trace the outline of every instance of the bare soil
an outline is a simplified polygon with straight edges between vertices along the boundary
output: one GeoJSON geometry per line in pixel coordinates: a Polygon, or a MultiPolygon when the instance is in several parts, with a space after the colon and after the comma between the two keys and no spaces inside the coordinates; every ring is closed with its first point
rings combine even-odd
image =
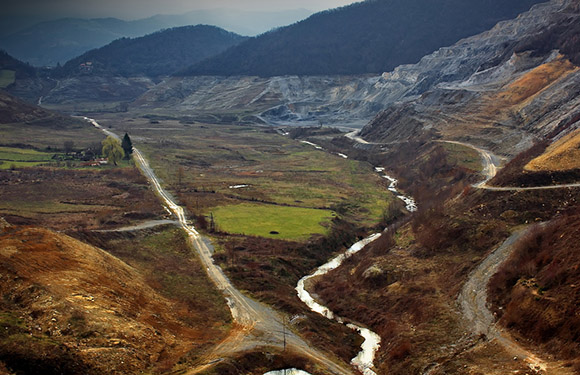
{"type": "MultiPolygon", "coordinates": [[[[65,235],[41,228],[13,226],[2,229],[0,236],[1,275],[0,279],[1,311],[0,359],[8,368],[20,373],[55,373],[121,374],[165,371],[174,366],[177,360],[193,350],[200,350],[205,343],[214,341],[219,335],[213,326],[185,324],[181,311],[172,299],[160,294],[140,271],[101,250],[65,235]]],[[[203,314],[201,310],[193,311],[187,314],[203,314]]],[[[204,321],[211,321],[210,317],[203,316],[204,321]]]]}

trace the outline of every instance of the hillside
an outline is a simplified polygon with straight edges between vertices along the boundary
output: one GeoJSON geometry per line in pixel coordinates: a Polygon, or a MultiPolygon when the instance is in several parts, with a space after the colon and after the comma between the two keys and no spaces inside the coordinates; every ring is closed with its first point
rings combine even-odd
{"type": "Polygon", "coordinates": [[[116,18],[96,18],[92,19],[66,18],[41,22],[35,21],[36,17],[29,19],[0,15],[0,22],[3,27],[0,36],[0,48],[5,49],[12,55],[35,66],[57,66],[90,50],[101,47],[117,39],[125,37],[138,37],[168,28],[202,24],[213,25],[242,35],[256,35],[280,26],[289,24],[308,17],[313,12],[303,9],[271,11],[233,10],[213,9],[193,11],[183,14],[165,14],[129,21],[116,18]]]}
{"type": "MultiPolygon", "coordinates": [[[[4,51],[0,49],[0,72],[9,71],[14,72],[13,78],[16,79],[31,78],[36,76],[36,71],[33,67],[14,58],[4,51]]],[[[0,88],[3,88],[9,85],[9,84],[0,84],[0,88]]]]}
{"type": "Polygon", "coordinates": [[[0,338],[0,362],[17,373],[74,374],[98,374],[139,373],[143,371],[157,371],[169,368],[182,356],[193,349],[199,352],[200,345],[212,337],[219,337],[220,333],[211,327],[213,317],[203,316],[203,325],[199,323],[202,312],[199,307],[190,304],[188,311],[171,299],[161,294],[159,286],[152,287],[148,279],[137,267],[133,267],[99,249],[62,234],[39,228],[6,226],[4,220],[0,230],[0,253],[1,263],[0,292],[2,299],[0,306],[0,323],[2,327],[0,338]]]}
{"type": "Polygon", "coordinates": [[[265,76],[298,75],[324,75],[378,73],[389,71],[402,64],[415,63],[422,57],[440,47],[452,44],[460,39],[487,30],[500,20],[512,18],[540,0],[518,0],[509,2],[494,0],[463,1],[459,0],[414,0],[410,1],[394,0],[380,0],[364,2],[316,14],[301,22],[251,39],[237,47],[218,56],[200,63],[184,71],[183,75],[242,75],[265,76]]]}
{"type": "Polygon", "coordinates": [[[22,122],[27,122],[52,119],[53,120],[64,119],[64,117],[36,106],[26,103],[21,100],[10,95],[5,92],[0,90],[0,124],[4,124],[22,122]]]}
{"type": "Polygon", "coordinates": [[[165,30],[134,39],[126,38],[119,39],[103,47],[88,52],[67,62],[56,74],[68,76],[91,75],[118,75],[127,77],[143,75],[153,77],[171,74],[197,62],[217,54],[245,40],[246,38],[213,26],[198,25],[181,27],[165,30]]]}
{"type": "MultiPolygon", "coordinates": [[[[230,113],[235,116],[242,110],[258,115],[265,122],[276,125],[294,124],[347,126],[358,128],[367,124],[381,111],[389,107],[389,112],[398,113],[408,122],[418,121],[415,111],[427,117],[430,110],[438,111],[438,101],[451,104],[448,111],[454,112],[459,104],[487,91],[488,86],[501,85],[550,59],[551,53],[538,48],[537,39],[556,40],[567,57],[572,58],[574,47],[573,39],[578,11],[565,9],[570,2],[557,1],[538,5],[514,19],[500,22],[488,31],[461,40],[453,45],[441,48],[412,65],[402,65],[389,72],[378,75],[331,76],[327,75],[313,76],[240,77],[204,76],[174,77],[155,86],[136,101],[135,105],[145,110],[153,108],[197,114],[202,113],[230,113]],[[526,48],[526,43],[536,43],[535,49],[526,48]],[[423,99],[417,97],[429,92],[423,99]]],[[[381,128],[370,125],[365,131],[372,132],[376,140],[382,139],[381,128]]],[[[560,95],[566,101],[565,93],[574,89],[570,81],[567,89],[559,93],[555,90],[553,95],[560,95]]],[[[399,126],[401,133],[413,128],[406,126],[399,126]]]]}
{"type": "Polygon", "coordinates": [[[578,55],[578,44],[569,44],[580,36],[580,6],[574,1],[553,1],[521,16],[516,20],[500,24],[488,32],[473,37],[426,57],[417,65],[394,73],[421,72],[420,65],[426,66],[430,62],[432,68],[413,84],[413,91],[422,95],[403,102],[392,105],[375,117],[360,133],[367,140],[386,142],[411,138],[428,133],[436,137],[453,138],[480,145],[510,158],[528,148],[541,138],[552,138],[575,129],[580,108],[580,94],[577,89],[580,78],[578,55]],[[503,34],[518,35],[500,44],[490,44],[489,41],[503,34]],[[521,33],[522,27],[529,27],[528,31],[521,33]],[[562,35],[562,27],[566,26],[566,32],[562,35]],[[446,74],[450,75],[445,79],[440,78],[446,74]],[[511,32],[518,29],[519,35],[511,32]],[[428,89],[419,92],[422,86],[428,89]],[[480,59],[487,55],[487,60],[480,59]]]}

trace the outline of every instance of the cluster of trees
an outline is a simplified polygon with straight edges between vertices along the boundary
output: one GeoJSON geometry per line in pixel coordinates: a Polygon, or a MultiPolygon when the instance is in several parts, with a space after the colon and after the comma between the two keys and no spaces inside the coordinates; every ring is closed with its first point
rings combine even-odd
{"type": "Polygon", "coordinates": [[[129,136],[126,132],[122,142],[112,136],[108,136],[102,143],[102,155],[107,158],[109,162],[117,166],[119,161],[124,158],[128,160],[133,152],[133,146],[129,136]]]}

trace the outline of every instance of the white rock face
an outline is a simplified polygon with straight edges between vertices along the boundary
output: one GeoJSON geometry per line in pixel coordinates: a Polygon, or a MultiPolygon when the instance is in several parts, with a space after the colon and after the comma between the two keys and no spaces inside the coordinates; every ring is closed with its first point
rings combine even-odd
{"type": "Polygon", "coordinates": [[[304,77],[292,76],[265,78],[253,77],[197,77],[173,78],[158,85],[138,100],[136,104],[145,107],[171,107],[182,112],[202,112],[248,110],[260,114],[260,118],[269,123],[280,125],[309,125],[320,124],[359,128],[363,126],[380,111],[397,102],[412,100],[434,87],[463,88],[492,84],[525,68],[516,56],[505,55],[523,36],[533,34],[551,24],[557,24],[559,19],[567,16],[561,12],[572,0],[554,0],[548,3],[539,4],[515,19],[498,23],[493,29],[478,35],[464,39],[449,47],[444,47],[425,57],[416,64],[399,66],[394,71],[374,76],[314,76],[304,77]],[[485,68],[489,63],[497,60],[498,66],[485,68]],[[509,65],[500,63],[509,60],[509,65]]]}

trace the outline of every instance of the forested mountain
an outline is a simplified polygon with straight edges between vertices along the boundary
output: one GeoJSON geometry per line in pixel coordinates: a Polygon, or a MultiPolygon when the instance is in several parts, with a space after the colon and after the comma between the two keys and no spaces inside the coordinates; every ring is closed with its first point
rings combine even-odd
{"type": "Polygon", "coordinates": [[[93,19],[67,18],[37,23],[18,29],[18,24],[27,25],[35,21],[27,19],[9,18],[0,14],[0,48],[21,60],[36,66],[56,66],[90,50],[101,47],[117,39],[124,37],[138,37],[164,29],[189,25],[206,24],[214,25],[244,35],[256,35],[282,25],[287,25],[310,16],[313,12],[303,9],[272,11],[260,11],[224,10],[216,9],[214,10],[200,10],[177,15],[158,15],[142,19],[127,21],[115,18],[97,18],[93,19]]]}
{"type": "Polygon", "coordinates": [[[153,77],[171,74],[204,59],[219,53],[245,40],[246,38],[213,26],[198,25],[181,27],[160,31],[146,36],[132,39],[128,38],[121,38],[103,47],[88,52],[66,63],[56,74],[67,76],[82,75],[119,75],[128,77],[142,75],[153,77]]]}
{"type": "Polygon", "coordinates": [[[541,0],[384,0],[368,0],[364,2],[316,14],[305,20],[290,26],[273,31],[254,38],[213,58],[204,61],[184,71],[184,75],[256,75],[260,76],[349,74],[378,73],[391,70],[402,64],[413,63],[440,47],[453,44],[460,39],[486,30],[501,20],[513,18],[541,0]]]}

